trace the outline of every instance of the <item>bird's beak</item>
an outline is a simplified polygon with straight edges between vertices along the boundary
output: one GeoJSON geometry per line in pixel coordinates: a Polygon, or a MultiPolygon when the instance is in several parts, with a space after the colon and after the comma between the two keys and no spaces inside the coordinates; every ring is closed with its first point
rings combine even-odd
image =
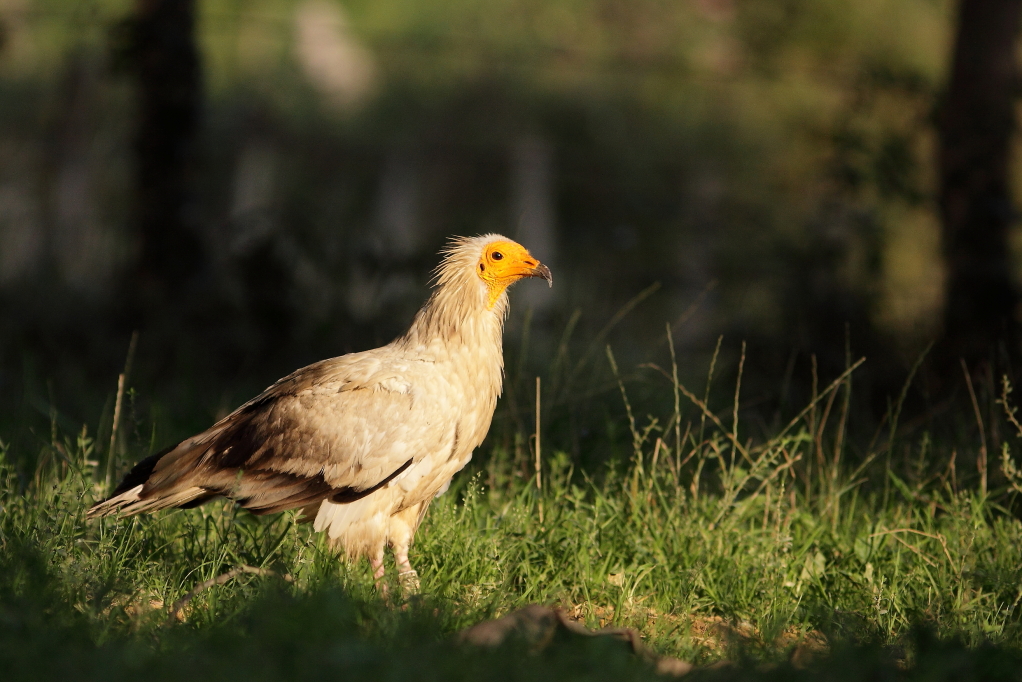
{"type": "Polygon", "coordinates": [[[528,276],[541,278],[547,281],[549,287],[552,287],[552,274],[549,268],[543,264],[538,264],[529,271],[528,276]]]}
{"type": "Polygon", "coordinates": [[[533,277],[545,279],[552,288],[552,274],[549,268],[543,264],[526,252],[507,265],[505,271],[510,283],[526,277],[533,277]]]}

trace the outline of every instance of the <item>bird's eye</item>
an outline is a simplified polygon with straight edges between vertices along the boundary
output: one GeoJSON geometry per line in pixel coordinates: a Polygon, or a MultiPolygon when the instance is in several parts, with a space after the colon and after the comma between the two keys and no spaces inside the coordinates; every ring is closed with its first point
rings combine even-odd
{"type": "Polygon", "coordinates": [[[498,261],[503,259],[503,255],[501,252],[497,251],[498,252],[493,252],[492,257],[492,259],[498,261]]]}

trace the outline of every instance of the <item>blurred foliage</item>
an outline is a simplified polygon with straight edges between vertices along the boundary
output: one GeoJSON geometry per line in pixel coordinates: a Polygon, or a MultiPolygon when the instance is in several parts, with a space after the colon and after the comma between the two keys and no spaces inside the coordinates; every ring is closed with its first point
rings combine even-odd
{"type": "MultiPolygon", "coordinates": [[[[483,1],[202,0],[197,6],[206,100],[192,211],[203,228],[210,269],[186,306],[142,333],[134,385],[174,415],[172,429],[197,428],[301,363],[386,342],[402,330],[422,300],[437,250],[448,235],[493,231],[529,236],[532,204],[549,201],[554,217],[539,227],[552,234],[539,257],[552,263],[558,285],[549,293],[517,288],[509,330],[512,347],[522,338],[524,317],[534,308],[523,376],[548,368],[575,310],[582,310],[574,335],[589,339],[633,296],[656,282],[662,286],[607,337],[627,366],[662,354],[664,321],[675,323],[683,374],[706,361],[719,334],[725,334],[725,357],[744,338],[754,359],[746,384],[764,406],[782,404],[777,377],[794,376],[795,390],[807,394],[811,354],[818,355],[820,376],[834,376],[844,367],[847,344],[870,357],[862,400],[882,406],[938,323],[942,275],[934,210],[930,116],[948,56],[951,3],[943,0],[483,1]],[[532,176],[539,190],[521,190],[532,176]]],[[[0,412],[23,420],[32,407],[59,404],[78,422],[96,420],[121,365],[131,330],[117,314],[133,252],[130,226],[132,86],[123,69],[130,1],[1,0],[4,43],[0,51],[0,316],[0,412]]]]}

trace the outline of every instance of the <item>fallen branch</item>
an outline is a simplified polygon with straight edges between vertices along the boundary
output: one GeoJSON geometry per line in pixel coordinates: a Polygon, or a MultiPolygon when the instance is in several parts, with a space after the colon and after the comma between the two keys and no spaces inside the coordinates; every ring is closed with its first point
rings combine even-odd
{"type": "MultiPolygon", "coordinates": [[[[280,575],[273,570],[245,565],[240,565],[214,578],[201,582],[172,605],[169,611],[167,622],[184,621],[184,608],[201,592],[215,585],[222,585],[244,573],[263,576],[275,576],[280,575]]],[[[293,578],[285,573],[282,578],[289,583],[293,583],[293,578]]]]}

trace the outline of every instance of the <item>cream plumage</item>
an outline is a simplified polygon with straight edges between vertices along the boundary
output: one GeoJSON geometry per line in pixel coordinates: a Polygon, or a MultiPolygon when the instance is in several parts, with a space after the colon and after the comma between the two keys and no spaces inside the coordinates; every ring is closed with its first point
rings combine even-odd
{"type": "Polygon", "coordinates": [[[138,463],[107,499],[88,510],[90,519],[119,512],[127,515],[173,507],[194,507],[218,496],[227,496],[258,515],[299,508],[350,558],[369,557],[377,580],[384,575],[384,550],[391,546],[401,576],[416,580],[407,555],[412,538],[431,500],[446,489],[453,475],[465,466],[489,429],[503,377],[502,333],[508,305],[506,288],[522,277],[540,277],[552,282],[550,271],[518,244],[498,235],[455,239],[444,252],[432,294],[403,336],[380,348],[321,361],[292,373],[205,431],[138,463]]]}

